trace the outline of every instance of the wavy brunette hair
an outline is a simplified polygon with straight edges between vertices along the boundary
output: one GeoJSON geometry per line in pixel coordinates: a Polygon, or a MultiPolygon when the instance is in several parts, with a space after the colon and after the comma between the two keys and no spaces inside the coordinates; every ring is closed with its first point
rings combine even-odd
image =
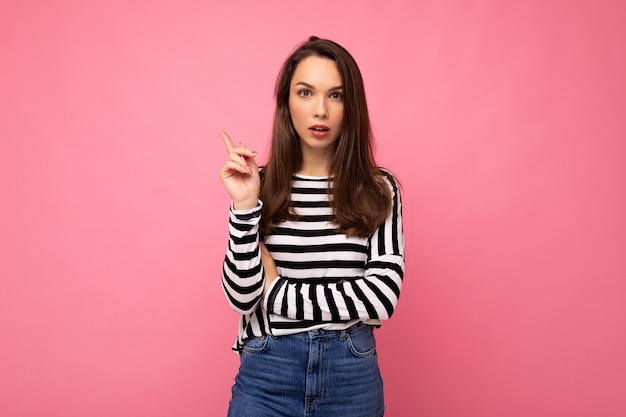
{"type": "Polygon", "coordinates": [[[391,204],[390,191],[382,176],[388,174],[376,166],[373,153],[373,141],[362,77],[356,62],[346,49],[332,41],[313,36],[296,48],[283,65],[276,82],[275,89],[276,105],[271,146],[268,162],[262,171],[260,197],[263,202],[260,228],[263,235],[271,233],[273,226],[280,221],[297,219],[290,197],[291,183],[294,174],[301,168],[302,156],[299,137],[292,123],[289,108],[290,85],[294,72],[301,61],[311,55],[330,59],[336,63],[342,82],[344,94],[344,117],[340,134],[334,145],[335,149],[329,172],[333,179],[331,206],[335,215],[334,222],[340,230],[348,235],[366,237],[374,232],[379,225],[383,223],[390,210],[391,204]]]}

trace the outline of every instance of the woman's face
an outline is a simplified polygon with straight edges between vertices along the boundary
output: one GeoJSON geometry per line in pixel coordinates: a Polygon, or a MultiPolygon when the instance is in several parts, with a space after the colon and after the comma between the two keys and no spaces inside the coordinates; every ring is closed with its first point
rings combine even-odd
{"type": "Polygon", "coordinates": [[[296,68],[290,84],[289,101],[289,109],[293,125],[300,138],[300,142],[303,153],[314,151],[325,151],[332,155],[333,146],[341,131],[344,113],[344,98],[342,82],[336,63],[331,59],[315,56],[309,56],[301,61],[296,68]]]}

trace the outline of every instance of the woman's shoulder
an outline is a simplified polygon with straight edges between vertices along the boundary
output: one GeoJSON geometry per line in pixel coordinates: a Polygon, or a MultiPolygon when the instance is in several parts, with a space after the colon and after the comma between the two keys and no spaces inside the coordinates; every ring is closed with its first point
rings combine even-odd
{"type": "Polygon", "coordinates": [[[378,174],[394,191],[400,187],[400,183],[396,176],[388,168],[382,167],[377,167],[378,171],[378,174]]]}

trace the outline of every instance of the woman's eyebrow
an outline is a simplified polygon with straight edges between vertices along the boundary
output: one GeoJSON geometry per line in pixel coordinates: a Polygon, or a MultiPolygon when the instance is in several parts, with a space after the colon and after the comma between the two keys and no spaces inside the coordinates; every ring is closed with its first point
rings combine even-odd
{"type": "MultiPolygon", "coordinates": [[[[314,86],[303,81],[302,81],[295,83],[296,87],[297,85],[301,85],[313,90],[315,90],[315,88],[314,86]]],[[[337,86],[329,89],[328,91],[334,91],[343,89],[343,86],[337,86]]]]}

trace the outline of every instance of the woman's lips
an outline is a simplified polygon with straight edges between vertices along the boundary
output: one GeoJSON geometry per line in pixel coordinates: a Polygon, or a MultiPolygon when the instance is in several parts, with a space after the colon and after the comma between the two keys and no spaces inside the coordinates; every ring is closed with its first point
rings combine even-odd
{"type": "Polygon", "coordinates": [[[330,130],[327,126],[323,125],[314,125],[309,128],[314,137],[322,138],[328,135],[330,130]]]}

